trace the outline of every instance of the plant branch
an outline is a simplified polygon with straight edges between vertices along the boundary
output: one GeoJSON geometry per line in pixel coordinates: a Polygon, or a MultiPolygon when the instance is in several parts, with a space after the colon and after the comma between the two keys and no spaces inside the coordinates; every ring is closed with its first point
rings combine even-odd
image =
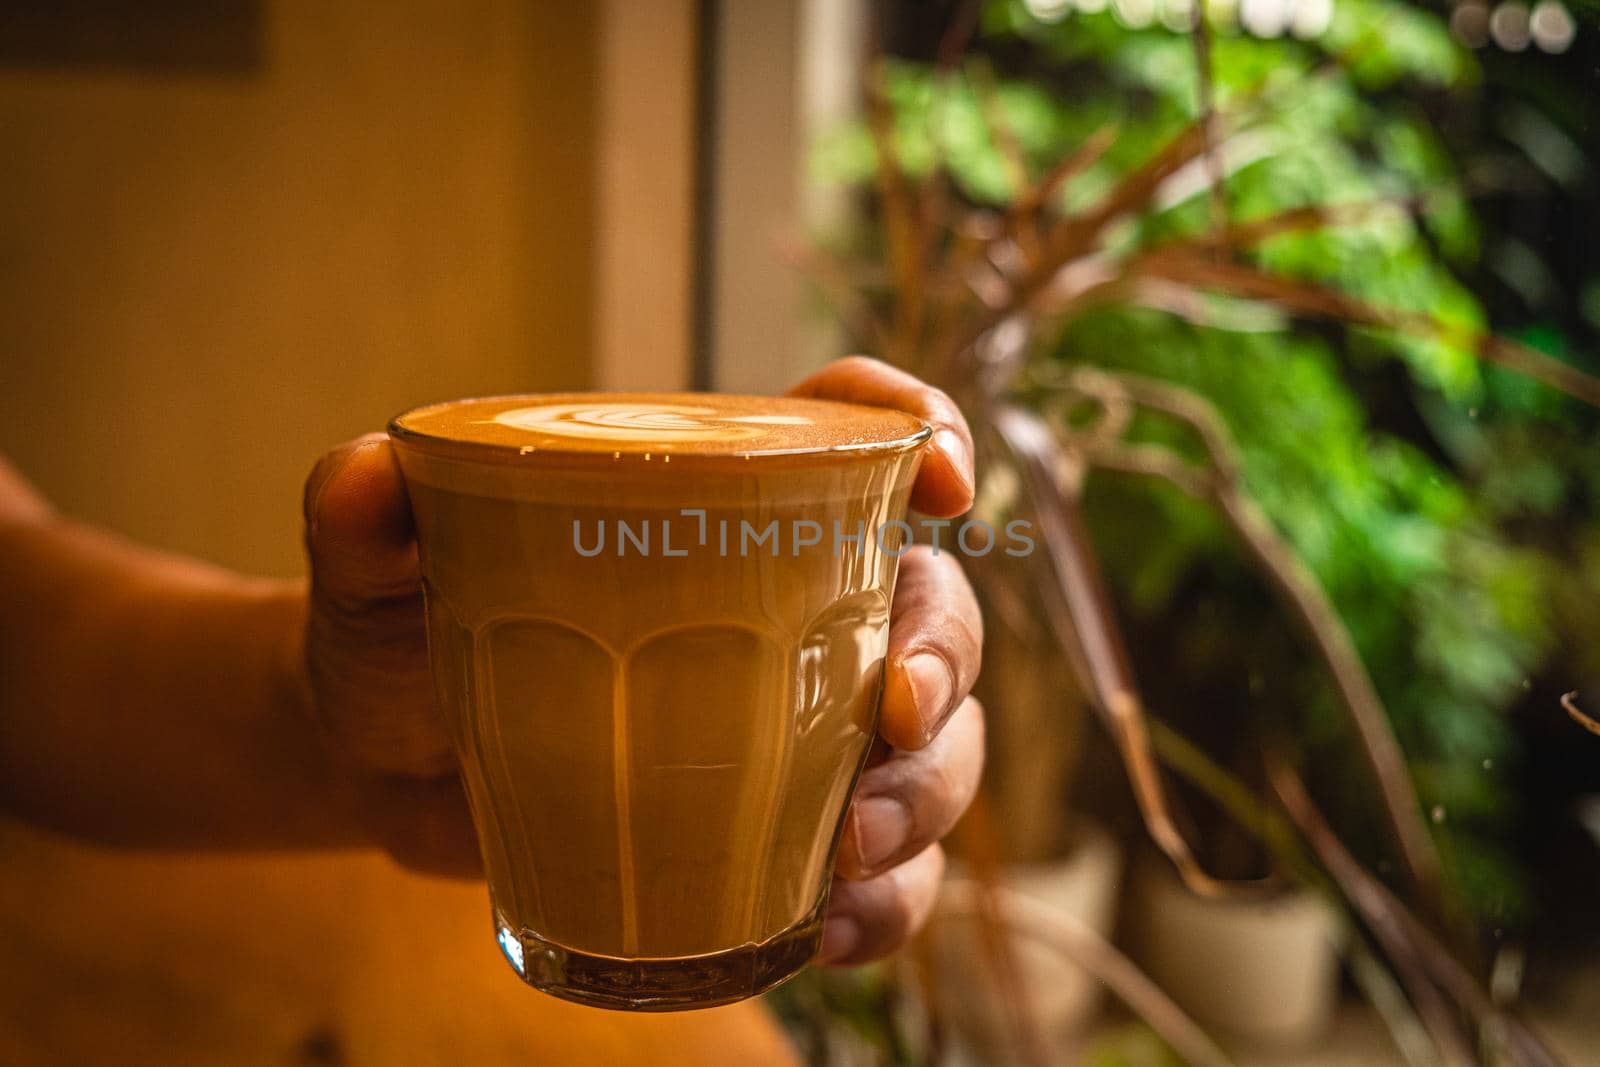
{"type": "Polygon", "coordinates": [[[1209,403],[1188,390],[1151,379],[1081,369],[1071,377],[1077,388],[1092,395],[1123,393],[1141,405],[1177,419],[1194,429],[1209,455],[1210,471],[1169,457],[1156,460],[1162,450],[1113,446],[1090,456],[1091,462],[1158,477],[1217,506],[1307,635],[1324,664],[1352,722],[1377,782],[1392,832],[1411,879],[1437,916],[1446,914],[1439,860],[1412,784],[1406,762],[1377,691],[1341,619],[1314,576],[1239,483],[1237,452],[1221,419],[1209,403]]]}
{"type": "Polygon", "coordinates": [[[1573,691],[1563,695],[1560,700],[1561,705],[1572,719],[1591,733],[1600,734],[1600,722],[1583,711],[1576,703],[1577,691],[1573,691]]]}
{"type": "Polygon", "coordinates": [[[942,70],[953,69],[960,62],[980,23],[983,5],[982,0],[964,0],[946,28],[939,42],[936,53],[937,66],[942,70]]]}
{"type": "Polygon", "coordinates": [[[909,363],[923,316],[926,274],[926,221],[913,206],[914,199],[894,141],[894,113],[887,95],[885,63],[878,59],[868,80],[865,105],[867,123],[879,162],[876,169],[890,268],[896,282],[896,302],[890,334],[891,350],[885,353],[891,361],[903,366],[909,363]]]}
{"type": "Polygon", "coordinates": [[[1447,1065],[1469,1065],[1475,1062],[1469,1036],[1464,1032],[1452,1006],[1429,979],[1404,926],[1395,913],[1400,906],[1375,881],[1368,879],[1315,809],[1298,778],[1281,760],[1269,757],[1267,778],[1290,818],[1296,823],[1321,861],[1384,950],[1408,994],[1419,1017],[1447,1065]]]}
{"type": "Polygon", "coordinates": [[[1150,734],[1154,749],[1163,764],[1212,800],[1232,822],[1262,844],[1285,874],[1297,881],[1334,896],[1334,887],[1324,879],[1300,844],[1293,825],[1262,801],[1244,782],[1214,761],[1189,739],[1160,720],[1151,719],[1150,734]]]}
{"type": "MultiPolygon", "coordinates": [[[[1252,834],[1267,847],[1281,867],[1356,918],[1367,914],[1351,897],[1352,885],[1323,873],[1306,850],[1295,821],[1287,820],[1186,738],[1159,721],[1151,721],[1152,739],[1162,762],[1217,803],[1239,827],[1252,834]]],[[[1400,900],[1387,893],[1381,896],[1367,895],[1366,909],[1375,909],[1385,929],[1404,932],[1412,945],[1407,959],[1395,959],[1389,946],[1380,941],[1402,985],[1410,988],[1430,978],[1487,1025],[1512,1036],[1514,1044],[1539,1044],[1536,1035],[1514,1033],[1520,1025],[1514,1019],[1508,1032],[1503,1018],[1491,1019],[1496,1010],[1474,980],[1400,900]]],[[[1347,954],[1359,984],[1390,1029],[1397,1046],[1411,1063],[1432,1063],[1435,1059],[1421,1047],[1439,1027],[1424,1026],[1394,988],[1395,980],[1356,937],[1347,954]]],[[[1437,999],[1438,991],[1429,986],[1412,998],[1437,999]]],[[[1544,1063],[1535,1053],[1527,1062],[1544,1063]]]]}
{"type": "MultiPolygon", "coordinates": [[[[1384,885],[1360,866],[1317,810],[1300,780],[1280,754],[1268,753],[1268,780],[1290,818],[1297,824],[1324,867],[1336,881],[1401,974],[1415,1006],[1447,1057],[1469,1064],[1474,1058],[1467,1050],[1469,1042],[1459,1033],[1440,1044],[1441,989],[1472,1015],[1488,1037],[1522,1067],[1561,1067],[1561,1058],[1536,1032],[1509,1012],[1497,1008],[1463,965],[1384,885]],[[1416,968],[1420,967],[1427,981],[1418,987],[1416,968]]],[[[1459,1024],[1448,1029],[1459,1032],[1459,1024]]]]}
{"type": "Polygon", "coordinates": [[[1557,389],[1591,406],[1600,407],[1600,379],[1521,343],[1503,337],[1445,323],[1426,313],[1377,306],[1316,282],[1269,273],[1244,263],[1218,262],[1177,245],[1149,250],[1128,266],[1130,273],[1152,276],[1236,296],[1271,303],[1295,313],[1347,324],[1381,327],[1421,336],[1430,336],[1465,349],[1487,361],[1499,364],[1557,389]]]}
{"type": "Polygon", "coordinates": [[[1400,1053],[1412,1067],[1431,1067],[1437,1060],[1431,1039],[1396,980],[1363,939],[1353,936],[1346,957],[1352,978],[1384,1023],[1400,1053]]]}
{"type": "Polygon", "coordinates": [[[1006,936],[1006,923],[999,912],[1003,868],[998,829],[988,795],[981,789],[960,826],[963,854],[972,868],[974,876],[968,883],[973,889],[973,913],[982,952],[988,963],[1001,1001],[1010,1015],[1022,1058],[1032,1067],[1046,1067],[1049,1059],[1048,1049],[1038,1021],[1033,1001],[1029,998],[1013,938],[1006,936]]]}
{"type": "Polygon", "coordinates": [[[1230,220],[1226,234],[1207,233],[1171,241],[1156,247],[1155,251],[1163,252],[1181,248],[1212,251],[1217,249],[1244,250],[1255,248],[1274,237],[1330,229],[1359,224],[1384,211],[1415,210],[1423,204],[1423,199],[1416,197],[1393,197],[1326,205],[1304,205],[1245,221],[1230,220]]]}
{"type": "Polygon", "coordinates": [[[1035,555],[1046,569],[1039,586],[1048,619],[1066,660],[1104,722],[1119,752],[1148,834],[1192,891],[1205,896],[1222,896],[1235,888],[1204,871],[1174,820],[1160,772],[1150,748],[1146,715],[1094,554],[1077,509],[1076,491],[1062,476],[1069,465],[1052,430],[1038,416],[1014,407],[998,406],[986,418],[1011,454],[1036,509],[1044,551],[1035,555]]]}
{"type": "Polygon", "coordinates": [[[1097,163],[1114,143],[1120,128],[1117,123],[1110,123],[1095,130],[1074,150],[1050,168],[1042,178],[1013,202],[1011,212],[1021,224],[1031,224],[1057,194],[1073,179],[1097,163]]]}

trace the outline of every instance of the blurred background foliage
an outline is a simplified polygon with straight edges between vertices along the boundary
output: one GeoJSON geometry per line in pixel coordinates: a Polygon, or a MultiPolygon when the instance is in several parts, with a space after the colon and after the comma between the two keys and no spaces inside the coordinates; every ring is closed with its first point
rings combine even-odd
{"type": "MultiPolygon", "coordinates": [[[[1140,372],[1190,386],[1218,407],[1239,442],[1244,483],[1317,576],[1347,623],[1389,709],[1454,884],[1487,929],[1519,929],[1533,914],[1527,824],[1551,813],[1527,810],[1541,721],[1560,714],[1552,695],[1599,677],[1600,461],[1595,412],[1535,382],[1484,364],[1451,340],[1292,320],[1261,304],[1208,296],[1182,313],[1106,303],[1070,316],[1037,338],[1047,360],[1140,372]]],[[[1211,0],[1206,10],[1218,112],[1248,97],[1269,102],[1265,117],[1220,150],[1227,217],[1237,223],[1306,205],[1373,205],[1343,225],[1273,237],[1252,253],[1260,267],[1315,280],[1384,307],[1414,309],[1473,330],[1492,328],[1592,372],[1600,369],[1600,215],[1592,155],[1597,102],[1574,64],[1593,63],[1591,31],[1565,56],[1467,48],[1461,13],[1391,0],[1211,0]]],[[[1069,207],[1088,204],[1202,114],[1190,0],[1001,0],[985,5],[965,63],[943,73],[931,62],[938,37],[890,39],[885,81],[902,166],[915,175],[943,164],[963,201],[1003,209],[1018,191],[1013,163],[991,132],[991,107],[1037,174],[1104,129],[1116,131],[1108,151],[1058,193],[1069,207]]],[[[1374,860],[1384,850],[1369,818],[1372,800],[1322,676],[1227,533],[1202,504],[1164,486],[1108,474],[1093,478],[1087,500],[1092,529],[1116,588],[1152,710],[1249,774],[1263,734],[1289,729],[1302,742],[1309,779],[1334,808],[1342,835],[1374,860]]],[[[1107,240],[1112,249],[1205,230],[1214,209],[1202,168],[1192,167],[1107,240]]],[[[877,162],[871,133],[859,124],[825,137],[813,156],[818,181],[871,189],[877,162]]],[[[881,238],[871,226],[823,237],[833,247],[870,247],[881,238]]],[[[1212,865],[1243,864],[1226,835],[1202,834],[1217,845],[1212,865]]],[[[1190,448],[1160,425],[1135,434],[1190,448]]]]}

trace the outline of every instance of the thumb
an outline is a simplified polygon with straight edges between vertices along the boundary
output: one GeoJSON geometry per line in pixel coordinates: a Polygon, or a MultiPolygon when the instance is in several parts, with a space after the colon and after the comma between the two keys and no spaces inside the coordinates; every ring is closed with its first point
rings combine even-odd
{"type": "Polygon", "coordinates": [[[332,606],[354,614],[374,603],[415,595],[420,579],[408,497],[390,442],[384,433],[366,435],[334,448],[319,461],[306,482],[304,501],[307,548],[316,596],[332,606]]]}
{"type": "Polygon", "coordinates": [[[321,720],[345,752],[368,770],[415,775],[442,774],[454,765],[448,735],[435,708],[428,666],[420,571],[407,493],[391,444],[385,435],[375,433],[341,445],[316,464],[305,489],[306,541],[312,576],[311,607],[306,639],[306,663],[321,720]]]}

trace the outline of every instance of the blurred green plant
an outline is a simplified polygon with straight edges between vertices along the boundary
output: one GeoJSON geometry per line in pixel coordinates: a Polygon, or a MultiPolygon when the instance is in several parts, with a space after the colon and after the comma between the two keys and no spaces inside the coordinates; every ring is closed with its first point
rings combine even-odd
{"type": "MultiPolygon", "coordinates": [[[[1138,300],[1084,299],[1034,340],[1044,362],[1134,372],[1190,387],[1218,408],[1238,444],[1241,482],[1305,562],[1337,608],[1384,697],[1453,884],[1478,917],[1511,927],[1525,908],[1525,886],[1503,840],[1515,800],[1503,784],[1514,741],[1503,714],[1553,647],[1552,606],[1574,599],[1573,580],[1594,591],[1594,527],[1573,542],[1589,544],[1589,570],[1575,570],[1567,553],[1525,546],[1511,528],[1529,514],[1560,514],[1576,492],[1597,496],[1600,467],[1583,435],[1593,415],[1546,387],[1480,362],[1487,314],[1456,274],[1482,254],[1470,189],[1426,106],[1431,94],[1471,88],[1480,68],[1435,13],[1394,0],[1338,0],[1325,22],[1264,40],[1238,31],[1236,7],[1216,0],[1208,5],[1209,79],[1198,79],[1188,0],[1048,5],[1060,18],[1043,19],[1020,0],[985,7],[977,60],[949,69],[891,60],[883,67],[884,122],[905,180],[996,215],[1018,211],[1037,177],[1076,159],[1041,210],[1087,212],[1209,115],[1253,111],[1250,124],[1218,132],[1213,155],[1185,160],[1107,227],[1100,248],[1111,259],[1273,219],[1273,225],[1235,250],[1251,268],[1434,324],[1427,330],[1395,330],[1334,310],[1313,327],[1290,316],[1322,310],[1306,292],[1242,293],[1238,284],[1190,285],[1173,276],[1147,278],[1138,300]]],[[[1203,504],[1159,484],[1097,481],[1088,519],[1137,620],[1161,617],[1202,574],[1212,589],[1238,589],[1255,582],[1224,528],[1203,504]]],[[[1348,744],[1323,680],[1306,660],[1287,690],[1316,782],[1356,791],[1334,815],[1360,845],[1367,800],[1346,774],[1348,744]]],[[[1227,612],[1231,633],[1193,641],[1174,676],[1260,661],[1278,624],[1267,599],[1242,597],[1227,612]]],[[[884,190],[878,135],[865,121],[824,138],[813,155],[818,179],[884,190]]],[[[895,233],[874,228],[831,238],[835,247],[893,266],[895,233]]],[[[1188,448],[1168,427],[1136,417],[1129,437],[1188,448]]],[[[1560,334],[1523,335],[1528,347],[1570,359],[1560,334]]],[[[879,351],[894,341],[865,331],[859,341],[879,351]]],[[[873,300],[874,279],[856,285],[873,300]]]]}
{"type": "Polygon", "coordinates": [[[1140,1023],[1127,1023],[1097,1039],[1085,1053],[1082,1061],[1086,1067],[1184,1067],[1184,1061],[1179,1057],[1146,1026],[1140,1023]]]}
{"type": "Polygon", "coordinates": [[[844,970],[810,971],[768,993],[762,1000],[773,1010],[795,1044],[802,1061],[815,1067],[826,1067],[833,1064],[872,1063],[890,1067],[911,1067],[928,1059],[917,1038],[902,1021],[897,1003],[899,989],[887,964],[876,964],[844,970]]]}

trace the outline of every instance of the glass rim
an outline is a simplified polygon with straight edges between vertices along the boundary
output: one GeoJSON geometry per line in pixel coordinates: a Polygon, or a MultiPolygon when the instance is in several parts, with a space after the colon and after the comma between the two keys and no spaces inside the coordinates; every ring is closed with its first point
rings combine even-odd
{"type": "Polygon", "coordinates": [[[935,430],[926,419],[902,409],[817,398],[794,398],[717,393],[706,391],[639,392],[595,390],[566,392],[493,394],[433,402],[409,408],[389,418],[385,429],[392,441],[438,456],[465,461],[525,463],[531,465],[553,460],[566,464],[612,466],[620,460],[663,457],[663,466],[674,464],[697,467],[727,465],[730,461],[793,462],[863,459],[916,450],[930,441],[935,430]],[[703,396],[729,397],[759,402],[802,400],[810,403],[896,412],[918,423],[918,428],[909,434],[884,440],[781,448],[733,449],[715,452],[674,451],[671,442],[663,442],[660,450],[641,451],[635,443],[616,450],[564,448],[545,444],[535,448],[507,442],[476,441],[429,432],[405,425],[404,419],[425,412],[453,405],[504,401],[555,402],[585,398],[688,400],[703,396]]]}

